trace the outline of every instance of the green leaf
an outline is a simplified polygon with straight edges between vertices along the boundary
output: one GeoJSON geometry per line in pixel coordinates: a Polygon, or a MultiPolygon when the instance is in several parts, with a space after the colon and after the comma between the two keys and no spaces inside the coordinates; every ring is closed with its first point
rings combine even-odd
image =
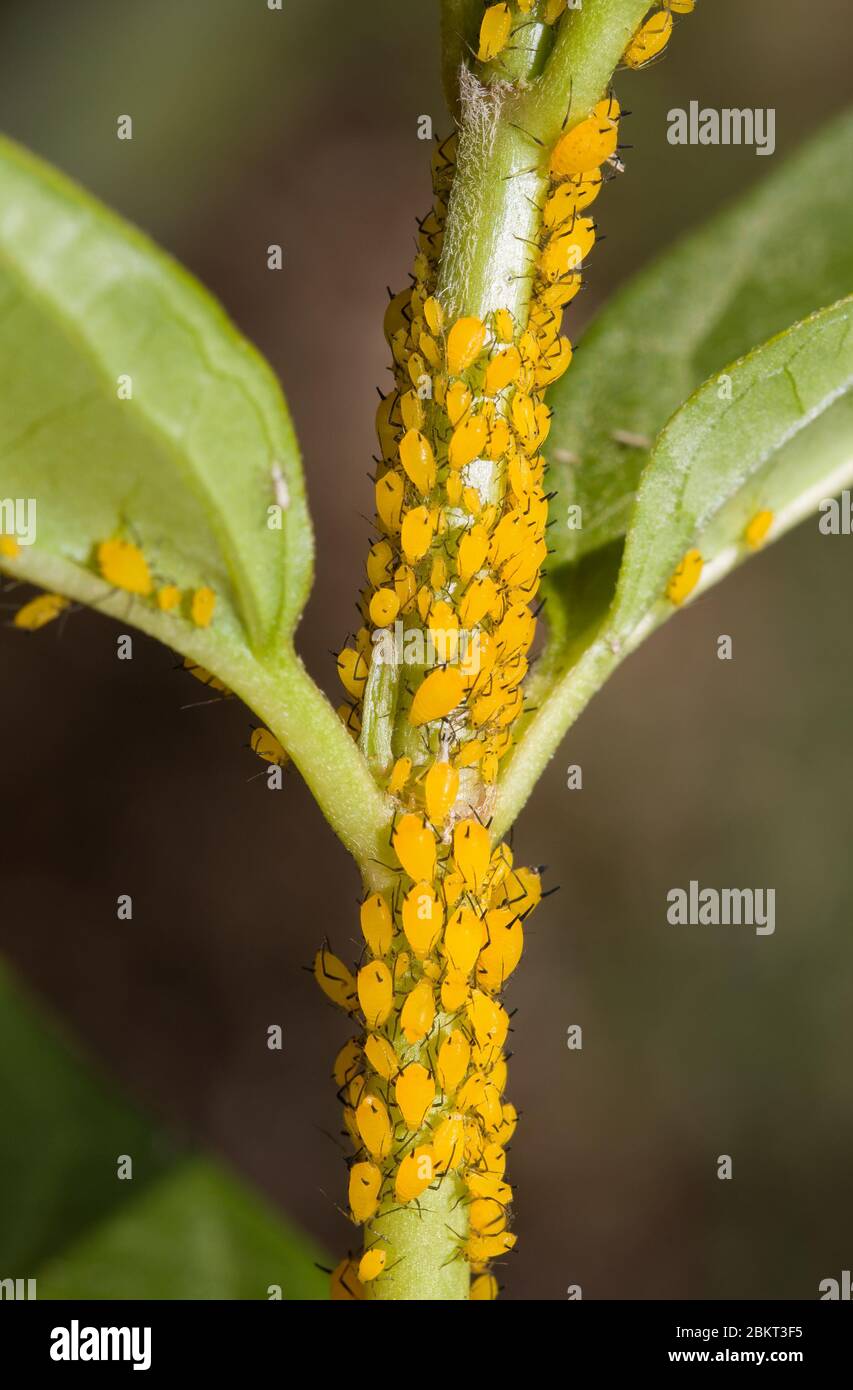
{"type": "Polygon", "coordinates": [[[689,548],[700,550],[705,564],[695,594],[703,591],[752,552],[743,537],[748,521],[762,509],[774,513],[768,539],[775,539],[848,482],[853,464],[853,440],[848,393],[853,383],[853,301],[852,297],[808,317],[727,369],[730,386],[713,377],[679,410],[660,435],[641,480],[607,631],[619,642],[636,642],[674,610],[663,591],[675,567],[689,548]],[[798,435],[837,402],[839,406],[820,449],[798,435]],[[778,456],[787,444],[792,446],[785,457],[778,456]]]}
{"type": "MultiPolygon", "coordinates": [[[[37,541],[6,569],[98,606],[111,590],[98,574],[93,551],[99,542],[119,534],[140,544],[157,579],[187,590],[210,585],[218,596],[212,630],[222,645],[262,652],[291,637],[311,580],[312,539],[295,439],[283,397],[272,372],[207,293],[147,239],[48,166],[5,139],[0,142],[0,497],[37,501],[37,541]],[[267,526],[277,466],[290,496],[281,530],[267,526]]],[[[185,607],[176,615],[159,613],[153,599],[121,595],[126,618],[192,655],[194,630],[185,607]]]]}
{"type": "Polygon", "coordinates": [[[698,550],[704,562],[690,601],[754,553],[745,536],[747,524],[762,510],[774,516],[765,541],[772,542],[853,481],[853,301],[851,297],[814,314],[726,368],[722,378],[712,378],[689,399],[660,434],[640,484],[612,603],[606,607],[614,551],[591,557],[551,581],[551,599],[570,603],[584,569],[590,572],[585,591],[591,596],[577,620],[561,615],[557,653],[546,654],[545,676],[536,692],[535,709],[503,770],[492,834],[504,835],[569,726],[617,665],[678,608],[666,595],[668,581],[687,551],[698,550]]]}
{"type": "Polygon", "coordinates": [[[269,1299],[270,1286],[277,1286],[284,1300],[320,1300],[328,1298],[328,1276],[319,1268],[320,1252],[280,1221],[270,1208],[210,1161],[196,1160],[180,1164],[174,1172],[119,1209],[105,1222],[39,1271],[37,1288],[39,1299],[203,1299],[220,1300],[269,1299]]]}
{"type": "Polygon", "coordinates": [[[614,431],[652,441],[673,412],[702,381],[787,326],[848,293],[853,283],[853,164],[848,157],[853,131],[853,113],[833,123],[755,190],[665,254],[616,295],[585,334],[572,367],[548,396],[554,417],[547,450],[557,495],[552,505],[553,568],[618,537],[624,532],[648,448],[617,441],[614,431]],[[567,508],[574,504],[582,507],[582,529],[568,529],[567,508]]]}
{"type": "Polygon", "coordinates": [[[271,370],[193,279],[145,238],[60,175],[7,140],[0,139],[0,499],[36,502],[36,538],[14,557],[0,556],[0,571],[92,606],[155,637],[217,675],[267,723],[298,765],[328,820],[351,851],[363,860],[379,854],[388,810],[362,756],[294,654],[291,639],[311,582],[312,537],[297,449],[285,403],[271,370]],[[98,575],[96,546],[115,536],[141,546],[157,584],[175,584],[185,593],[182,607],[162,613],[154,599],[114,588],[98,575]],[[216,591],[216,608],[210,627],[195,626],[188,617],[189,593],[204,586],[216,591]],[[279,505],[282,527],[271,526],[269,508],[279,505]]]}
{"type": "Polygon", "coordinates": [[[0,1093],[4,1110],[0,1134],[0,1278],[37,1279],[38,1298],[266,1298],[269,1284],[280,1284],[284,1298],[325,1298],[327,1279],[315,1266],[320,1256],[309,1241],[217,1164],[191,1155],[100,1079],[0,965],[0,1093]],[[120,1154],[133,1158],[132,1180],[118,1180],[117,1165],[120,1154]]]}

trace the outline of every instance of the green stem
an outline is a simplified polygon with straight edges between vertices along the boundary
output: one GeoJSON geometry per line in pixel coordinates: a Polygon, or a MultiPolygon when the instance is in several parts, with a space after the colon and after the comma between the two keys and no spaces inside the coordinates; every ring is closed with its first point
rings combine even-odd
{"type": "Polygon", "coordinates": [[[595,104],[605,93],[628,42],[651,6],[651,0],[585,0],[582,9],[568,11],[561,20],[555,44],[543,74],[522,100],[520,118],[523,124],[540,139],[546,148],[552,146],[563,129],[569,129],[584,119],[595,104]]]}
{"type": "Polygon", "coordinates": [[[379,1242],[386,1249],[388,1258],[386,1270],[381,1279],[368,1286],[368,1297],[384,1301],[464,1301],[469,1297],[469,1266],[458,1250],[467,1233],[467,1212],[464,1182],[454,1175],[447,1175],[436,1188],[429,1188],[416,1203],[403,1207],[391,1197],[365,1230],[365,1249],[379,1242]]]}

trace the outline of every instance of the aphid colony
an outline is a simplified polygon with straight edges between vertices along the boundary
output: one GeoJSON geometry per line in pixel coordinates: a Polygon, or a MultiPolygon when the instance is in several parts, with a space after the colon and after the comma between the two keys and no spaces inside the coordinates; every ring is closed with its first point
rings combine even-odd
{"type": "MultiPolygon", "coordinates": [[[[512,1191],[505,1179],[506,1147],[517,1125],[515,1108],[502,1099],[507,1067],[504,1052],[510,1018],[497,996],[522,954],[524,921],[542,894],[537,873],[515,867],[507,845],[492,850],[488,828],[472,817],[457,820],[447,845],[425,817],[407,812],[396,821],[392,848],[401,869],[392,892],[369,892],[360,909],[365,961],[355,974],[324,946],[317,954],[314,974],[327,997],[361,1021],[361,1034],[344,1045],[335,1062],[334,1075],[344,1107],[344,1121],[356,1151],[349,1172],[349,1206],[353,1221],[367,1224],[381,1210],[410,1206],[416,1220],[418,1198],[445,1175],[454,1174],[464,1184],[458,1212],[459,1256],[468,1260],[476,1276],[470,1297],[495,1297],[498,1285],[488,1273],[489,1261],[507,1253],[516,1241],[508,1228],[512,1191]]],[[[395,1252],[385,1240],[368,1235],[361,1260],[345,1259],[333,1274],[333,1297],[362,1297],[364,1287],[394,1265],[395,1252]]]]}
{"type": "MultiPolygon", "coordinates": [[[[216,594],[208,585],[197,588],[186,595],[172,582],[157,587],[141,546],[118,536],[96,544],[94,551],[94,564],[100,576],[115,588],[142,598],[151,598],[161,612],[179,612],[183,606],[187,616],[194,626],[205,628],[211,625],[215,609],[216,594]]],[[[22,606],[15,615],[14,625],[21,629],[36,630],[44,626],[69,607],[69,600],[55,594],[41,594],[22,606]]],[[[12,537],[2,537],[3,544],[0,554],[8,559],[15,559],[21,551],[12,537]]]]}
{"type": "MultiPolygon", "coordinates": [[[[616,159],[621,108],[610,94],[585,119],[563,133],[546,156],[546,184],[527,321],[518,323],[508,308],[447,318],[438,273],[455,158],[455,137],[438,146],[433,157],[434,206],[422,222],[411,287],[392,297],[384,320],[396,384],[376,411],[382,462],[375,483],[376,531],[359,606],[363,626],[338,658],[338,674],[350,700],[339,712],[356,738],[361,730],[365,690],[370,698],[375,633],[392,625],[427,629],[446,658],[429,667],[405,668],[381,693],[395,730],[384,770],[388,792],[399,804],[391,840],[393,887],[367,893],[360,912],[364,954],[354,973],[324,946],[315,959],[315,977],[328,997],[360,1021],[360,1034],[341,1049],[334,1071],[355,1153],[348,1172],[351,1220],[366,1227],[364,1256],[344,1259],[332,1275],[332,1297],[366,1297],[400,1257],[373,1218],[404,1207],[417,1219],[419,1198],[433,1185],[449,1180],[460,1184],[458,1252],[474,1273],[470,1298],[494,1298],[498,1287],[489,1264],[512,1249],[505,1148],[515,1129],[516,1113],[503,1098],[509,1017],[498,997],[521,956],[525,919],[542,894],[536,872],[515,867],[507,845],[492,846],[488,825],[496,779],[524,704],[523,684],[536,625],[531,606],[539,590],[548,516],[542,452],[551,420],[543,393],[570,365],[573,348],[561,332],[563,310],[581,288],[582,270],[596,240],[590,209],[616,159]],[[452,635],[477,633],[477,661],[460,660],[452,635]]],[[[478,58],[490,62],[511,42],[514,19],[533,10],[531,3],[487,6],[481,23],[478,58]]],[[[626,62],[638,66],[664,47],[649,24],[671,28],[671,11],[687,12],[693,0],[674,0],[653,14],[629,45],[626,62]]],[[[557,19],[566,4],[549,6],[557,19]]]]}

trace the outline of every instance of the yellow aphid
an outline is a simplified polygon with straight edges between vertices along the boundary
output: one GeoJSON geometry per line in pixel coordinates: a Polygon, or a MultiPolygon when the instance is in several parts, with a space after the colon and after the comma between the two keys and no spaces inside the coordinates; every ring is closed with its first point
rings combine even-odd
{"type": "Polygon", "coordinates": [[[394,980],[395,986],[399,986],[400,982],[408,972],[410,968],[411,960],[409,953],[405,951],[400,951],[396,956],[394,963],[394,980]]]}
{"type": "Polygon", "coordinates": [[[372,595],[369,606],[369,614],[371,622],[378,628],[382,628],[391,624],[398,615],[400,607],[400,601],[394,589],[386,588],[380,588],[372,595]]]}
{"type": "Polygon", "coordinates": [[[481,1198],[477,1197],[471,1204],[469,1208],[469,1223],[471,1230],[484,1235],[497,1235],[506,1229],[508,1222],[508,1216],[505,1207],[494,1198],[481,1198]]]}
{"type": "Polygon", "coordinates": [[[212,621],[216,602],[216,596],[213,590],[205,585],[193,591],[190,604],[190,618],[194,625],[201,628],[207,628],[212,621]]]}
{"type": "Polygon", "coordinates": [[[479,1073],[473,1072],[458,1090],[455,1102],[462,1111],[474,1110],[482,1119],[487,1130],[496,1128],[501,1123],[501,1114],[500,1097],[495,1086],[479,1073]]]}
{"type": "Polygon", "coordinates": [[[416,603],[422,623],[426,623],[432,606],[432,593],[429,587],[425,585],[418,590],[416,603]]]}
{"type": "MultiPolygon", "coordinates": [[[[117,588],[143,596],[151,595],[153,587],[153,581],[145,558],[140,548],[131,542],[115,538],[99,543],[96,549],[96,557],[98,568],[104,579],[117,588]]],[[[198,626],[207,626],[205,622],[198,626]]]]}
{"type": "MultiPolygon", "coordinates": [[[[342,1088],[342,1097],[346,1107],[355,1110],[365,1093],[367,1085],[367,1078],[363,1073],[359,1073],[348,1081],[342,1088]]],[[[357,1117],[356,1118],[356,1130],[358,1130],[357,1117]]]]}
{"type": "Polygon", "coordinates": [[[471,1049],[468,1041],[461,1029],[457,1028],[449,1033],[439,1048],[436,1067],[437,1076],[443,1091],[447,1094],[453,1094],[462,1082],[470,1064],[471,1049]]]}
{"type": "Polygon", "coordinates": [[[424,506],[419,506],[406,512],[401,524],[401,543],[406,560],[414,564],[423,557],[429,549],[434,534],[436,521],[433,513],[424,506]]]}
{"type": "Polygon", "coordinates": [[[500,1125],[494,1131],[494,1138],[496,1143],[503,1147],[510,1142],[515,1132],[518,1118],[516,1108],[508,1102],[502,1106],[502,1116],[500,1125]]]}
{"type": "MultiPolygon", "coordinates": [[[[492,1198],[506,1206],[512,1203],[512,1187],[502,1179],[501,1175],[494,1171],[476,1171],[472,1169],[466,1173],[466,1186],[473,1197],[492,1198]]],[[[503,1153],[498,1145],[488,1144],[484,1146],[484,1153],[491,1149],[498,1149],[503,1153]]]]}
{"type": "Polygon", "coordinates": [[[464,628],[472,629],[482,622],[494,601],[497,591],[496,582],[487,575],[482,578],[471,581],[459,603],[459,620],[464,628]]]}
{"type": "Polygon", "coordinates": [[[703,569],[703,558],[699,550],[694,548],[688,551],[674,571],[667,584],[665,592],[667,598],[674,604],[678,606],[682,604],[693,591],[698,583],[703,569]]]}
{"type": "Polygon", "coordinates": [[[381,1171],[375,1164],[368,1162],[356,1162],[350,1170],[348,1194],[350,1208],[354,1221],[358,1223],[368,1222],[378,1208],[378,1196],[382,1181],[381,1171]]]}
{"type": "Polygon", "coordinates": [[[356,1039],[350,1039],[342,1047],[336,1057],[333,1068],[333,1075],[337,1085],[341,1088],[353,1081],[363,1071],[363,1051],[356,1039]]]}
{"type": "Polygon", "coordinates": [[[357,995],[359,1003],[368,1025],[374,1028],[384,1023],[390,1013],[393,1002],[393,982],[389,968],[381,961],[376,960],[360,968],[357,979],[357,995]]]}
{"type": "Polygon", "coordinates": [[[456,380],[449,385],[446,395],[445,407],[448,418],[452,426],[456,426],[469,410],[472,402],[472,393],[462,380],[456,380]]]}
{"type": "Polygon", "coordinates": [[[481,951],[477,966],[477,983],[487,990],[494,991],[500,990],[516,967],[522,954],[524,939],[521,921],[511,908],[493,908],[486,915],[486,926],[488,941],[481,951]]]}
{"type": "Polygon", "coordinates": [[[406,430],[420,430],[423,426],[425,416],[422,402],[414,390],[410,390],[402,395],[400,399],[400,411],[406,430]]]}
{"type": "Polygon", "coordinates": [[[463,491],[463,482],[460,473],[450,472],[445,481],[445,486],[447,501],[450,506],[458,508],[461,504],[463,491]]]}
{"type": "Polygon", "coordinates": [[[267,728],[258,727],[253,730],[250,739],[250,747],[261,759],[273,765],[282,766],[288,761],[288,755],[279,740],[267,728]]]}
{"type": "Polygon", "coordinates": [[[517,347],[511,346],[491,359],[486,369],[483,389],[486,395],[495,396],[516,380],[521,369],[521,359],[517,347]]]}
{"type": "Polygon", "coordinates": [[[400,530],[405,488],[402,477],[398,472],[391,470],[383,475],[375,484],[375,502],[377,514],[383,526],[392,534],[397,534],[400,530]]]}
{"type": "Polygon", "coordinates": [[[454,970],[467,977],[473,969],[484,941],[483,921],[469,905],[458,906],[447,923],[444,939],[444,951],[450,966],[454,970]]]}
{"type": "Polygon", "coordinates": [[[772,511],[764,509],[760,511],[751,519],[744,532],[744,539],[750,548],[757,549],[762,545],[773,523],[774,515],[772,511]]]}
{"type": "Polygon", "coordinates": [[[340,1262],[330,1276],[330,1301],[350,1301],[363,1300],[365,1296],[363,1286],[358,1278],[357,1267],[354,1260],[349,1256],[340,1262]]]}
{"type": "Polygon", "coordinates": [[[528,914],[541,900],[541,880],[539,874],[530,868],[518,867],[509,875],[501,891],[501,895],[520,917],[528,914]]]}
{"type": "Polygon", "coordinates": [[[428,333],[421,331],[417,339],[417,345],[420,352],[426,359],[429,365],[435,370],[440,366],[441,360],[441,355],[438,345],[433,337],[428,333]]]}
{"type": "Polygon", "coordinates": [[[504,417],[499,417],[492,426],[487,440],[486,453],[489,460],[496,461],[510,450],[511,435],[508,423],[504,417]]]}
{"type": "Polygon", "coordinates": [[[466,584],[485,562],[489,546],[489,535],[484,526],[479,522],[466,531],[459,542],[456,564],[458,576],[466,584]]]}
{"type": "Polygon", "coordinates": [[[492,1274],[482,1274],[474,1278],[470,1286],[469,1299],[477,1301],[496,1300],[499,1293],[499,1287],[497,1279],[492,1274]]]}
{"type": "Polygon", "coordinates": [[[497,3],[489,6],[486,10],[481,23],[477,59],[482,62],[490,62],[501,53],[506,46],[510,36],[512,21],[508,3],[497,3]]]}
{"type": "Polygon", "coordinates": [[[428,980],[424,979],[420,981],[406,997],[401,1013],[400,1020],[403,1033],[410,1044],[418,1043],[429,1033],[435,1018],[435,1002],[433,990],[428,980]]]}
{"type": "Polygon", "coordinates": [[[398,795],[404,788],[411,774],[412,768],[412,759],[404,755],[395,760],[387,785],[388,792],[392,795],[398,795]]]}
{"type": "Polygon", "coordinates": [[[358,1001],[355,979],[344,963],[324,946],[316,954],[314,964],[315,979],[326,996],[334,1003],[350,1013],[357,1007],[358,1001]]]}
{"type": "Polygon", "coordinates": [[[428,771],[425,780],[425,796],[427,813],[434,826],[442,826],[455,803],[460,779],[458,770],[447,762],[435,762],[428,771]]]}
{"type": "Polygon", "coordinates": [[[455,667],[437,668],[429,673],[416,691],[409,714],[409,722],[415,727],[438,720],[449,714],[460,704],[464,691],[464,680],[461,672],[455,667]]]}
{"type": "Polygon", "coordinates": [[[382,1100],[375,1096],[367,1095],[361,1101],[356,1110],[356,1121],[359,1133],[365,1146],[372,1157],[381,1161],[386,1158],[391,1148],[393,1132],[388,1111],[382,1100]]]}
{"type": "Polygon", "coordinates": [[[340,681],[348,693],[356,699],[360,699],[363,693],[368,674],[368,665],[364,656],[353,648],[345,647],[340,652],[337,661],[337,670],[340,681]]]}
{"type": "Polygon", "coordinates": [[[450,329],[447,338],[447,358],[448,372],[450,376],[458,376],[469,368],[479,355],[483,348],[486,340],[486,329],[481,320],[473,316],[467,316],[457,320],[450,329]]]}
{"type": "Polygon", "coordinates": [[[399,1064],[393,1047],[387,1039],[377,1034],[369,1034],[364,1046],[364,1054],[372,1067],[382,1079],[389,1081],[393,1080],[399,1070],[399,1064]]]}
{"type": "Polygon", "coordinates": [[[456,1168],[464,1159],[464,1117],[457,1112],[446,1117],[433,1132],[432,1139],[434,1170],[439,1174],[456,1168]]]}
{"type": "Polygon", "coordinates": [[[467,1014],[473,1028],[477,1042],[482,1046],[492,1043],[497,1046],[502,1046],[507,1034],[509,1022],[508,1016],[502,1006],[481,990],[475,989],[467,1006],[467,1014]]]}
{"type": "Polygon", "coordinates": [[[437,298],[431,296],[426,299],[423,306],[423,313],[431,332],[436,335],[440,333],[444,325],[445,316],[443,308],[437,298]]]}
{"type": "Polygon", "coordinates": [[[415,882],[432,880],[436,861],[436,845],[435,836],[431,828],[424,824],[423,817],[413,814],[406,814],[398,820],[393,832],[392,843],[394,850],[403,869],[415,882]]]}
{"type": "Polygon", "coordinates": [[[384,1271],[387,1258],[386,1250],[375,1247],[363,1255],[358,1265],[358,1278],[363,1285],[374,1280],[384,1271]]]}
{"type": "Polygon", "coordinates": [[[394,573],[394,589],[400,602],[401,610],[405,612],[411,604],[417,592],[417,580],[413,570],[407,565],[400,565],[394,573]]]}
{"type": "Polygon", "coordinates": [[[543,208],[543,223],[546,229],[554,229],[571,220],[580,212],[586,209],[597,197],[604,182],[599,168],[572,177],[561,183],[548,197],[543,208]]]}
{"type": "Polygon", "coordinates": [[[538,390],[542,390],[555,381],[567,370],[571,362],[573,353],[571,342],[566,337],[560,337],[548,351],[534,373],[534,384],[538,390]]]}
{"type": "Polygon", "coordinates": [[[387,540],[380,540],[370,548],[366,562],[366,571],[369,582],[373,587],[377,588],[384,584],[390,579],[394,560],[394,551],[387,540]]]}
{"type": "Polygon", "coordinates": [[[425,959],[432,951],[441,933],[444,919],[443,907],[432,884],[428,880],[415,883],[404,899],[401,913],[404,932],[415,956],[420,960],[425,959]]]}
{"type": "Polygon", "coordinates": [[[508,309],[498,309],[494,315],[494,324],[495,334],[498,340],[505,343],[511,342],[514,336],[515,328],[513,317],[511,313],[508,309]]]}
{"type": "Polygon", "coordinates": [[[636,69],[641,68],[658,56],[666,46],[671,36],[673,25],[672,15],[666,11],[658,11],[645,21],[633,36],[623,55],[623,61],[629,68],[636,69]]]}
{"type": "Polygon", "coordinates": [[[390,949],[393,935],[393,925],[391,913],[387,900],[379,891],[365,898],[360,909],[360,922],[363,935],[374,957],[381,957],[387,955],[390,949]]]}
{"type": "Polygon", "coordinates": [[[430,443],[419,430],[409,429],[401,441],[399,448],[400,461],[407,475],[421,496],[425,496],[434,488],[436,480],[436,463],[430,443]]]}
{"type": "Polygon", "coordinates": [[[543,18],[546,24],[554,24],[559,17],[567,10],[568,0],[546,0],[545,10],[543,18]]]}
{"type": "Polygon", "coordinates": [[[408,1129],[414,1132],[420,1128],[435,1098],[435,1082],[427,1069],[421,1063],[411,1062],[399,1075],[395,1084],[395,1097],[408,1129]]]}
{"type": "Polygon", "coordinates": [[[55,619],[70,606],[70,600],[58,594],[45,593],[37,596],[22,606],[14,615],[13,624],[16,628],[32,631],[40,629],[55,619]]]}
{"type": "Polygon", "coordinates": [[[603,100],[596,105],[588,118],[560,137],[552,152],[549,164],[550,175],[556,179],[582,174],[604,164],[614,155],[617,145],[620,108],[617,101],[611,97],[603,100]]]}
{"type": "Polygon", "coordinates": [[[180,605],[182,598],[182,591],[175,585],[169,584],[163,586],[157,590],[156,597],[157,606],[161,611],[168,612],[174,611],[180,605]]]}
{"type": "Polygon", "coordinates": [[[416,352],[412,352],[407,361],[406,368],[410,381],[415,388],[419,388],[423,378],[428,377],[426,370],[426,364],[422,356],[416,352]]]}
{"type": "Polygon", "coordinates": [[[695,0],[659,0],[663,8],[677,14],[688,14],[693,12],[695,5],[695,0]]]}
{"type": "Polygon", "coordinates": [[[455,427],[448,449],[448,459],[451,469],[459,471],[481,455],[486,445],[488,434],[488,425],[483,415],[469,415],[455,427]]]}
{"type": "Polygon", "coordinates": [[[470,1235],[465,1246],[465,1253],[474,1270],[480,1270],[490,1262],[509,1252],[515,1246],[517,1238],[509,1232],[504,1232],[498,1235],[488,1236],[474,1234],[470,1235]]]}
{"type": "Polygon", "coordinates": [[[484,746],[481,740],[477,739],[473,739],[464,744],[456,758],[456,763],[458,767],[463,768],[476,765],[480,760],[484,753],[484,746]]]}
{"type": "Polygon", "coordinates": [[[540,272],[546,280],[553,282],[561,279],[579,270],[591,251],[595,241],[595,228],[591,218],[578,216],[570,227],[556,230],[550,237],[539,259],[538,266],[540,272]]]}
{"type": "Polygon", "coordinates": [[[456,866],[460,872],[468,889],[478,895],[481,891],[488,868],[491,849],[488,828],[473,818],[466,818],[455,825],[453,837],[453,856],[456,866]]]}
{"type": "Polygon", "coordinates": [[[463,489],[463,503],[466,510],[473,516],[478,516],[481,510],[481,499],[478,490],[472,486],[468,486],[463,489]]]}
{"type": "Polygon", "coordinates": [[[14,536],[6,534],[0,534],[0,557],[8,559],[13,559],[18,558],[21,552],[21,548],[14,536]]]}
{"type": "Polygon", "coordinates": [[[447,564],[443,555],[438,554],[433,557],[430,575],[430,585],[433,590],[437,592],[443,589],[446,583],[447,577],[447,564]]]}
{"type": "Polygon", "coordinates": [[[403,1158],[395,1176],[395,1193],[397,1200],[404,1204],[417,1199],[433,1181],[435,1175],[432,1145],[421,1145],[403,1158]]]}
{"type": "Polygon", "coordinates": [[[444,1010],[450,1014],[455,1014],[465,1006],[470,997],[470,989],[467,976],[461,972],[449,969],[441,986],[441,999],[444,1010]]]}

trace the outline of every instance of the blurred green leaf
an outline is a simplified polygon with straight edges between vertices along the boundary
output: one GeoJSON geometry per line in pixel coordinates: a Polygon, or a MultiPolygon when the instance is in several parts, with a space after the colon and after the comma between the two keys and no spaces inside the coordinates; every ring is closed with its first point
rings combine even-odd
{"type": "Polygon", "coordinates": [[[214,1162],[190,1156],[96,1075],[27,998],[6,969],[0,965],[0,1278],[38,1278],[38,1298],[268,1298],[268,1286],[278,1284],[285,1299],[325,1298],[327,1278],[316,1266],[320,1252],[259,1198],[214,1162]],[[120,1154],[133,1158],[132,1180],[118,1180],[117,1165],[120,1154]]]}
{"type": "MultiPolygon", "coordinates": [[[[98,607],[109,608],[110,586],[98,575],[93,552],[98,542],[120,535],[141,545],[157,582],[175,583],[184,591],[210,585],[218,596],[210,638],[230,653],[277,651],[292,633],[311,584],[312,538],[295,438],[281,391],[270,369],[193,279],[137,232],[48,166],[5,139],[0,151],[0,496],[37,500],[37,542],[3,564],[10,572],[98,607]],[[266,525],[279,467],[290,499],[281,530],[266,525]],[[130,380],[132,399],[121,398],[130,380]]],[[[180,651],[195,655],[197,633],[184,608],[172,614],[159,612],[154,599],[120,593],[122,615],[180,651]]]]}
{"type": "Polygon", "coordinates": [[[181,1163],[174,1172],[134,1199],[38,1272],[39,1299],[189,1299],[234,1300],[269,1299],[271,1286],[277,1286],[284,1300],[322,1300],[328,1297],[328,1276],[317,1267],[320,1255],[305,1238],[284,1225],[274,1212],[230,1176],[206,1160],[181,1163]]]}
{"type": "Polygon", "coordinates": [[[836,120],[758,188],[669,251],[620,291],[586,332],[571,369],[548,396],[554,417],[549,439],[550,485],[558,491],[552,506],[552,569],[621,536],[625,532],[639,478],[650,447],[618,441],[614,432],[652,441],[676,408],[704,379],[794,322],[848,294],[853,286],[853,161],[848,157],[853,137],[853,113],[836,120]],[[568,506],[582,508],[582,529],[570,529],[566,524],[568,506]]]}
{"type": "Polygon", "coordinates": [[[493,834],[504,835],[567,729],[617,665],[678,608],[666,595],[668,581],[688,551],[699,551],[703,563],[690,601],[755,552],[746,540],[746,525],[762,511],[773,516],[764,541],[772,542],[853,481],[853,296],[816,313],[760,347],[706,383],[675,414],[658,438],[640,484],[612,602],[610,594],[616,547],[589,557],[550,580],[549,606],[557,641],[546,654],[527,725],[503,769],[493,834]],[[570,609],[583,596],[577,617],[570,609]]]}

